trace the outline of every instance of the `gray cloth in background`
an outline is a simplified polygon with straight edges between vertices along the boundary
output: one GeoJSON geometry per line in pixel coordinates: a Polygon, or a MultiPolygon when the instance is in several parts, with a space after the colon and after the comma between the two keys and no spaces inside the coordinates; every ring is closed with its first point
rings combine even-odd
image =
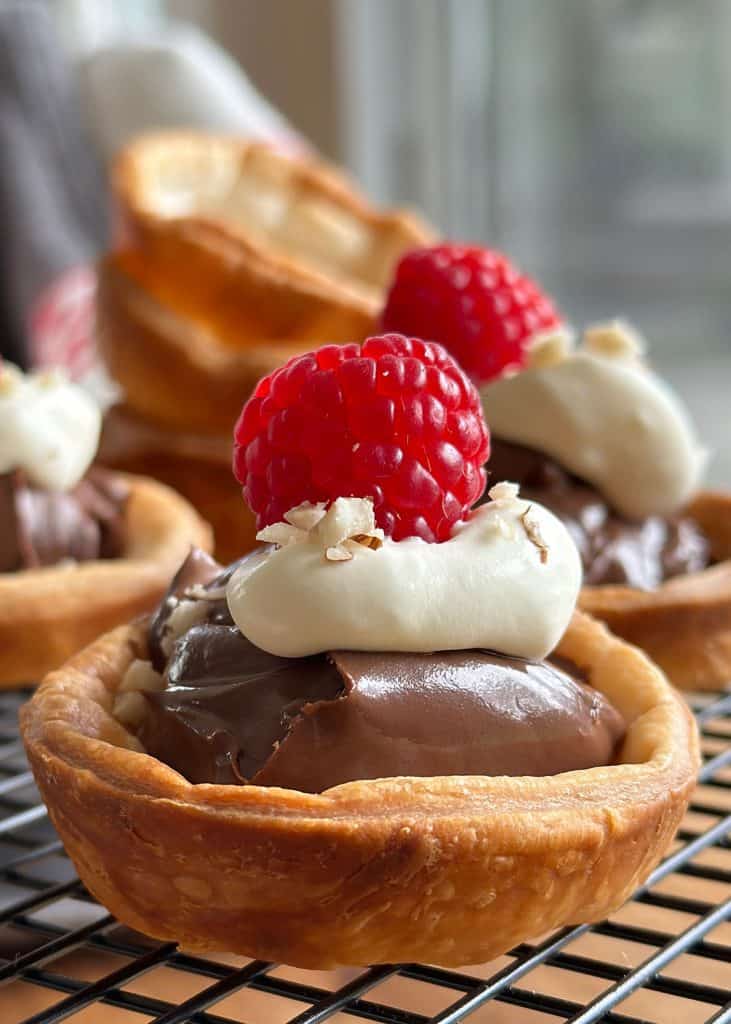
{"type": "Polygon", "coordinates": [[[27,316],[36,298],[55,276],[72,265],[92,261],[104,245],[107,234],[106,191],[103,172],[84,133],[72,73],[60,43],[53,19],[45,4],[31,0],[0,1],[0,354],[24,366],[28,363],[27,316]]]}

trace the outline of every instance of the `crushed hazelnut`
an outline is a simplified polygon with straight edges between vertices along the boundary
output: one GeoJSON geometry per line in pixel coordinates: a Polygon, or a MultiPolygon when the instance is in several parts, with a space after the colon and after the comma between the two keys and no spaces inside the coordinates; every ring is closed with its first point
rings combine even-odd
{"type": "Polygon", "coordinates": [[[206,604],[202,601],[196,600],[188,600],[182,599],[173,608],[168,619],[161,645],[165,654],[170,656],[174,642],[191,628],[203,620],[207,612],[206,604]]]}
{"type": "Polygon", "coordinates": [[[379,550],[383,545],[383,538],[374,533],[370,534],[358,534],[351,538],[350,539],[355,543],[373,550],[379,550]]]}
{"type": "Polygon", "coordinates": [[[619,319],[605,323],[597,324],[590,327],[585,331],[583,345],[586,350],[595,354],[611,358],[624,359],[639,359],[644,355],[646,346],[640,334],[629,324],[619,319]]]}
{"type": "Polygon", "coordinates": [[[113,715],[122,724],[132,729],[136,729],[143,721],[146,711],[146,704],[143,694],[147,692],[159,692],[165,688],[165,682],[162,676],[154,670],[150,662],[136,658],[128,668],[120,683],[113,707],[113,715]]]}
{"type": "Polygon", "coordinates": [[[326,560],[335,562],[351,560],[358,545],[375,550],[382,546],[384,538],[383,531],[375,527],[373,503],[371,498],[337,498],[326,511],[324,503],[313,504],[304,503],[286,513],[284,522],[269,526],[257,532],[257,539],[275,544],[281,547],[315,538],[321,543],[326,560]]]}
{"type": "Polygon", "coordinates": [[[257,532],[256,539],[260,541],[273,544],[279,547],[285,547],[293,543],[298,543],[306,540],[306,531],[302,530],[295,526],[284,522],[280,522],[268,526],[262,529],[257,532]]]}
{"type": "Polygon", "coordinates": [[[305,502],[288,511],[285,515],[285,521],[300,530],[308,531],[315,528],[326,514],[326,504],[323,502],[313,504],[309,502],[305,502]]]}
{"type": "Polygon", "coordinates": [[[532,369],[537,369],[555,365],[565,360],[571,352],[573,345],[573,339],[569,332],[563,328],[553,331],[539,334],[530,339],[526,347],[526,367],[532,369]]]}
{"type": "Polygon", "coordinates": [[[364,499],[338,498],[331,505],[326,514],[319,523],[317,527],[317,532],[323,543],[327,547],[337,546],[357,535],[369,533],[375,526],[374,512],[372,499],[368,498],[364,499]]]}
{"type": "Polygon", "coordinates": [[[343,546],[335,546],[326,548],[325,556],[328,561],[344,561],[351,560],[353,556],[352,552],[343,546]]]}
{"type": "Polygon", "coordinates": [[[548,561],[549,549],[541,533],[539,523],[535,520],[530,518],[531,506],[522,513],[520,518],[529,541],[539,550],[541,563],[544,564],[548,561]]]}
{"type": "Polygon", "coordinates": [[[511,505],[519,499],[519,485],[515,483],[507,481],[502,481],[492,486],[488,492],[488,496],[497,508],[511,505]]]}

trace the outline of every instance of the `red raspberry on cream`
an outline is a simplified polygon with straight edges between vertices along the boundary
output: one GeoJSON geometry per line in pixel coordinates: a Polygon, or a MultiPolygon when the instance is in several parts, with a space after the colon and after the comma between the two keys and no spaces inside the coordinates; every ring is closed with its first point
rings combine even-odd
{"type": "Polygon", "coordinates": [[[259,529],[284,520],[288,511],[304,502],[331,502],[341,497],[372,498],[376,526],[395,541],[415,536],[430,542],[448,540],[455,525],[482,494],[486,480],[484,465],[489,455],[489,435],[476,389],[450,355],[439,345],[394,334],[368,338],[363,344],[331,345],[295,358],[262,380],[242,411],[234,432],[234,472],[256,517],[259,529]]]}
{"type": "Polygon", "coordinates": [[[561,317],[550,299],[533,280],[521,273],[505,255],[495,250],[474,246],[445,244],[408,252],[399,262],[382,317],[383,328],[437,341],[448,350],[475,382],[484,382],[497,377],[508,367],[524,366],[526,346],[532,337],[561,326],[561,317]]]}

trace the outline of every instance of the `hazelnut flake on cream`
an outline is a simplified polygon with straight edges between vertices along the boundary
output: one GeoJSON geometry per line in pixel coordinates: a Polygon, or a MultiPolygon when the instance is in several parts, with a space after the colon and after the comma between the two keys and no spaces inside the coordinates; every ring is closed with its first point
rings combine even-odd
{"type": "Polygon", "coordinates": [[[383,531],[375,526],[373,502],[371,498],[336,498],[326,511],[325,503],[303,503],[285,513],[286,522],[276,523],[264,528],[257,533],[257,540],[274,544],[279,548],[314,540],[321,546],[326,560],[334,562],[351,560],[355,549],[359,546],[376,549],[382,545],[384,538],[383,531]]]}
{"type": "Polygon", "coordinates": [[[530,517],[531,506],[521,514],[520,519],[522,524],[529,539],[539,551],[541,562],[545,564],[548,560],[549,548],[542,535],[538,522],[530,517]]]}
{"type": "Polygon", "coordinates": [[[610,358],[629,359],[640,359],[645,355],[646,345],[639,332],[629,324],[621,320],[615,320],[607,323],[601,323],[588,327],[584,333],[583,348],[592,353],[610,358]]]}
{"type": "Polygon", "coordinates": [[[558,330],[535,335],[528,343],[526,347],[526,365],[531,368],[541,368],[559,363],[568,357],[573,348],[573,338],[567,329],[559,329],[558,330]]]}

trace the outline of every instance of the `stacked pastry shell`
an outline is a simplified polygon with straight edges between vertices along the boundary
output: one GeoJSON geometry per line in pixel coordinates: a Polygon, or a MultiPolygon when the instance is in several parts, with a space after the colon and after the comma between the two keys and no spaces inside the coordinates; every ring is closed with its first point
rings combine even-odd
{"type": "Polygon", "coordinates": [[[185,133],[168,133],[139,138],[120,154],[113,172],[112,185],[117,221],[117,242],[100,266],[97,311],[97,342],[109,371],[123,391],[123,403],[108,418],[101,459],[114,466],[152,471],[190,497],[225,542],[223,555],[250,547],[254,524],[243,514],[231,515],[239,492],[228,471],[230,433],[242,405],[259,379],[294,354],[327,342],[361,340],[374,329],[394,263],[405,250],[432,240],[432,231],[413,214],[375,210],[342,175],[312,158],[284,156],[266,145],[185,133]],[[204,490],[198,483],[206,473],[209,479],[204,490]]]}

